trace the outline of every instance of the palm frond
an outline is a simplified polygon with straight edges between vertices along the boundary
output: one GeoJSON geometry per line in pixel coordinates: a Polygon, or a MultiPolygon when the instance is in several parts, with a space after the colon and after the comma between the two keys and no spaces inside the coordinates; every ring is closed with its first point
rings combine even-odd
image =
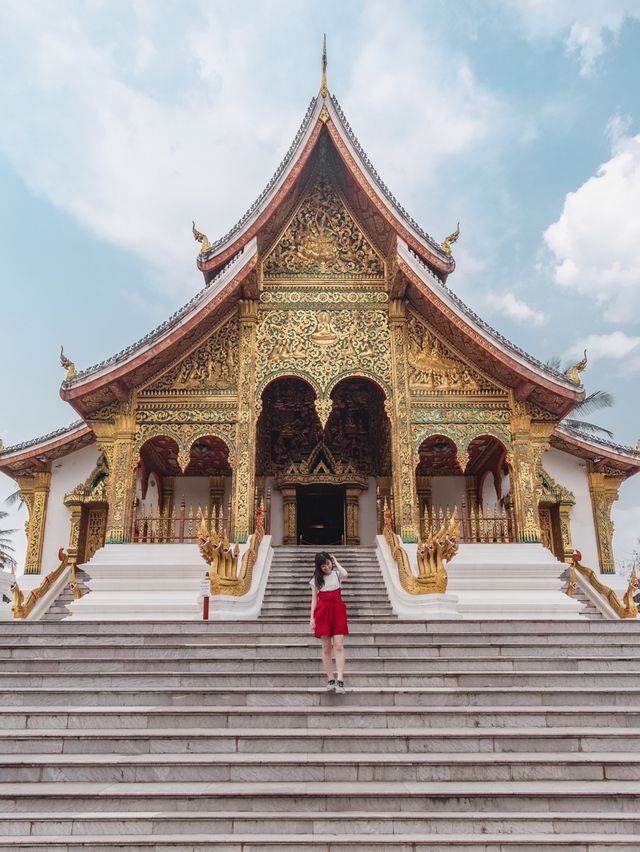
{"type": "Polygon", "coordinates": [[[561,371],[562,369],[561,364],[561,360],[559,356],[552,356],[545,362],[545,366],[549,368],[554,370],[561,371]]]}
{"type": "Polygon", "coordinates": [[[571,428],[589,435],[589,436],[596,437],[605,435],[609,438],[613,438],[613,434],[610,430],[592,423],[571,418],[566,418],[561,422],[565,425],[571,428]]]}
{"type": "Polygon", "coordinates": [[[614,403],[614,398],[608,391],[595,391],[590,394],[580,403],[575,407],[574,412],[580,415],[585,415],[606,408],[612,407],[614,403]]]}
{"type": "Polygon", "coordinates": [[[20,489],[18,489],[6,497],[5,503],[10,506],[16,506],[20,509],[24,504],[24,503],[20,489]]]}

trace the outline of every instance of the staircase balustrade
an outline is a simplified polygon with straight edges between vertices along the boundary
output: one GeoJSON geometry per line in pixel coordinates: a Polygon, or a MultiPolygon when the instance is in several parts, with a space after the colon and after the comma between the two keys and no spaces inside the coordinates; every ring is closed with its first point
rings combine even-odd
{"type": "Polygon", "coordinates": [[[638,591],[639,585],[636,567],[633,567],[628,587],[621,602],[614,590],[600,581],[597,573],[592,569],[580,564],[581,555],[580,551],[575,551],[572,558],[571,571],[567,595],[572,596],[575,588],[575,572],[579,572],[599,594],[603,597],[619,618],[624,619],[636,618],[638,614],[638,607],[634,599],[634,594],[638,591]]]}
{"type": "Polygon", "coordinates": [[[34,589],[25,597],[24,593],[20,589],[16,580],[9,588],[13,595],[12,612],[15,619],[26,619],[37,603],[47,592],[53,583],[59,578],[69,565],[69,555],[61,548],[58,553],[58,558],[61,560],[59,566],[46,575],[38,587],[34,589]]]}

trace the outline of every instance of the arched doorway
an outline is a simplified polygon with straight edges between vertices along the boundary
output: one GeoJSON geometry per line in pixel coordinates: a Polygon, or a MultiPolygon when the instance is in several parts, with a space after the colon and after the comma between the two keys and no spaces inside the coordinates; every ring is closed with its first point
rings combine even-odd
{"type": "Polygon", "coordinates": [[[228,446],[220,437],[205,434],[195,439],[190,448],[188,460],[183,471],[180,465],[180,451],[176,439],[168,435],[157,435],[144,442],[140,448],[136,484],[136,494],[132,536],[132,541],[157,542],[193,542],[197,541],[198,519],[203,517],[218,529],[228,529],[230,519],[231,471],[228,446]]]}
{"type": "Polygon", "coordinates": [[[481,435],[474,438],[462,453],[453,439],[445,435],[435,434],[425,439],[418,449],[419,460],[416,469],[416,489],[418,494],[421,536],[425,536],[438,520],[456,510],[460,526],[461,539],[468,542],[515,541],[515,529],[511,510],[509,469],[506,463],[507,451],[501,441],[490,435],[481,435]]]}
{"type": "Polygon", "coordinates": [[[331,391],[331,409],[324,429],[318,415],[317,394],[310,384],[297,377],[282,377],[269,384],[262,395],[262,411],[257,425],[256,458],[257,484],[270,496],[273,543],[323,545],[373,543],[377,526],[376,491],[378,480],[388,490],[390,483],[390,429],[384,406],[384,393],[374,382],[365,378],[351,377],[341,380],[331,391]]]}

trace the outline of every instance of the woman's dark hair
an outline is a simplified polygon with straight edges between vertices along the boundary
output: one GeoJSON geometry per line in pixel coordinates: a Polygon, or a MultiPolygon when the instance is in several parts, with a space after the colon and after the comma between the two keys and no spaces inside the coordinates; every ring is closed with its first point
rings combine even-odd
{"type": "Polygon", "coordinates": [[[316,587],[320,589],[324,586],[325,576],[322,570],[322,565],[327,561],[331,561],[331,554],[324,551],[316,552],[315,561],[314,579],[316,587]]]}

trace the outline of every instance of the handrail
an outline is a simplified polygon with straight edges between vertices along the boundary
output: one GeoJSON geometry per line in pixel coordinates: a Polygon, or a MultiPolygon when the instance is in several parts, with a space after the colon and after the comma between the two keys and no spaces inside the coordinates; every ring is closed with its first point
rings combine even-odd
{"type": "Polygon", "coordinates": [[[15,619],[26,619],[37,603],[46,593],[51,586],[61,575],[65,571],[69,564],[69,555],[61,547],[58,553],[58,558],[61,560],[60,565],[45,576],[39,586],[31,591],[26,597],[19,587],[17,581],[12,584],[10,589],[13,594],[12,612],[15,619]]]}
{"type": "Polygon", "coordinates": [[[614,590],[600,581],[596,572],[589,568],[580,564],[581,555],[579,551],[575,551],[572,558],[572,567],[588,580],[591,586],[604,597],[609,605],[621,619],[637,618],[638,614],[638,607],[634,601],[633,596],[639,585],[635,565],[632,571],[629,584],[621,602],[614,590]]]}

